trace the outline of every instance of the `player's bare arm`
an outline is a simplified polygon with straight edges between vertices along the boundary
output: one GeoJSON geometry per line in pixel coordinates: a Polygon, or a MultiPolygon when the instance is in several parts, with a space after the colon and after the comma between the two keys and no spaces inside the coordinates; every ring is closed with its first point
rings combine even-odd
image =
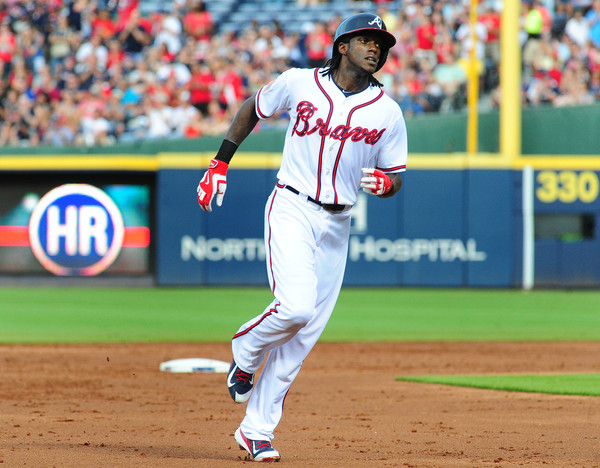
{"type": "Polygon", "coordinates": [[[251,132],[259,121],[259,118],[256,113],[255,108],[255,104],[256,94],[254,94],[244,101],[235,116],[226,134],[225,139],[235,143],[238,147],[251,132]]]}

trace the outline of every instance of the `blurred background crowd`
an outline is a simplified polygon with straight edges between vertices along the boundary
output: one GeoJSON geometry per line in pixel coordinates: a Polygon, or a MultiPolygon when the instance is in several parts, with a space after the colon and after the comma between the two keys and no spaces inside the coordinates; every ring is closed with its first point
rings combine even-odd
{"type": "MultiPolygon", "coordinates": [[[[261,0],[238,27],[220,28],[208,0],[175,0],[159,2],[159,9],[145,9],[143,0],[1,0],[0,17],[0,146],[87,146],[170,138],[190,138],[224,133],[242,101],[287,68],[320,66],[330,57],[333,33],[343,18],[340,13],[324,15],[331,0],[293,0],[295,9],[316,13],[297,28],[289,28],[274,15],[262,22],[261,8],[268,2],[261,0]]],[[[465,112],[468,58],[473,36],[469,22],[469,1],[455,0],[368,1],[369,11],[377,12],[398,39],[378,77],[387,93],[398,102],[407,118],[429,113],[465,112]]],[[[522,2],[521,35],[523,77],[522,96],[524,106],[588,105],[600,99],[600,0],[535,0],[522,2]]],[[[501,0],[480,0],[475,49],[480,80],[479,111],[497,110],[500,100],[499,84],[501,0]]],[[[364,4],[345,1],[348,15],[363,8],[364,4]]],[[[264,126],[283,125],[283,120],[274,119],[260,124],[264,126]]]]}

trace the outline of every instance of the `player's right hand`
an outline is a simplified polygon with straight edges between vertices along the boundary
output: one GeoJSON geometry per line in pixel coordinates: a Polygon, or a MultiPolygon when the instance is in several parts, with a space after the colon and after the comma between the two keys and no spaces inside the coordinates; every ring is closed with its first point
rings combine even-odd
{"type": "Polygon", "coordinates": [[[228,168],[228,164],[213,158],[210,163],[209,168],[205,173],[197,188],[197,192],[198,202],[201,208],[205,211],[212,212],[212,200],[216,197],[216,205],[221,207],[227,184],[226,179],[226,173],[228,168]]]}

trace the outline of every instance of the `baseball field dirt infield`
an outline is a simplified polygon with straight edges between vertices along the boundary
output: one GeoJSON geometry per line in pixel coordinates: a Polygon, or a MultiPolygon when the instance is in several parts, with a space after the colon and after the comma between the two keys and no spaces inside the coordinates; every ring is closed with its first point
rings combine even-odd
{"type": "MultiPolygon", "coordinates": [[[[528,343],[319,343],[308,357],[287,398],[284,415],[272,445],[283,455],[279,466],[299,467],[500,467],[519,466],[600,467],[600,398],[507,392],[395,381],[400,375],[600,372],[600,342],[554,343],[528,343]]],[[[232,437],[246,407],[232,402],[225,386],[225,374],[174,374],[159,372],[159,363],[170,359],[200,357],[230,361],[229,344],[128,344],[120,345],[0,346],[0,466],[46,467],[250,467],[232,437]]]]}

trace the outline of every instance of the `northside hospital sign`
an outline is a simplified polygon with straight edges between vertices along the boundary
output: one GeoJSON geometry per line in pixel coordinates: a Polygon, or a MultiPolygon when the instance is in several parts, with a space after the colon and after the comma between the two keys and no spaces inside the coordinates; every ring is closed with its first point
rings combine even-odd
{"type": "MultiPolygon", "coordinates": [[[[486,252],[477,250],[477,239],[470,238],[465,241],[458,238],[401,238],[393,239],[368,235],[368,196],[359,192],[356,204],[351,212],[352,222],[348,259],[351,263],[363,261],[370,262],[484,262],[487,257],[486,252]]],[[[185,262],[193,260],[215,262],[228,261],[247,262],[265,260],[265,246],[262,238],[230,238],[195,236],[187,234],[180,237],[180,259],[185,262]]]]}
{"type": "MultiPolygon", "coordinates": [[[[418,262],[422,261],[435,262],[481,262],[486,260],[487,256],[486,252],[477,250],[477,244],[475,239],[469,239],[464,242],[460,239],[388,239],[382,238],[351,236],[350,239],[348,259],[352,262],[363,260],[369,262],[418,262]]],[[[265,261],[264,239],[254,238],[207,238],[203,236],[193,237],[185,234],[181,239],[181,248],[180,252],[181,260],[186,262],[191,260],[215,262],[226,261],[265,261]]]]}

